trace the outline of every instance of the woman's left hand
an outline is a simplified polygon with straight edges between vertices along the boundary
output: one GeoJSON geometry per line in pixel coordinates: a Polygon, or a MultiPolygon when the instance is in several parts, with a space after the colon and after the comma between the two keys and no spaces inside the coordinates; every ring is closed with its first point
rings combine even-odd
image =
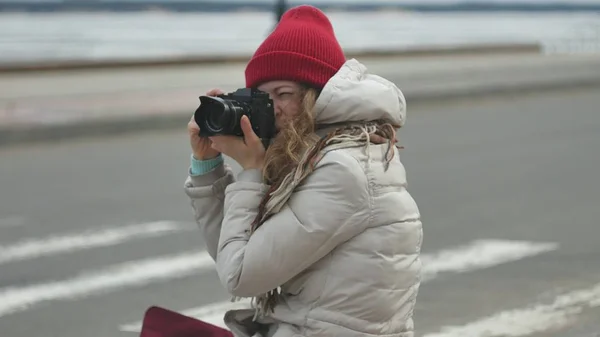
{"type": "Polygon", "coordinates": [[[266,150],[265,149],[259,137],[254,132],[247,116],[243,116],[240,122],[244,137],[242,138],[234,136],[214,136],[210,137],[212,144],[212,148],[232,158],[240,164],[244,170],[253,169],[262,169],[266,150]]]}

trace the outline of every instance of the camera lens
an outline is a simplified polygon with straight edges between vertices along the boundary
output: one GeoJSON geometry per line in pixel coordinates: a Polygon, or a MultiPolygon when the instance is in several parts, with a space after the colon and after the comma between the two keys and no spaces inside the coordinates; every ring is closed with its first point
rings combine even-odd
{"type": "Polygon", "coordinates": [[[224,109],[216,109],[214,108],[207,111],[206,122],[208,127],[214,132],[218,132],[224,129],[227,114],[224,113],[224,109]]]}
{"type": "Polygon", "coordinates": [[[194,118],[200,129],[200,133],[206,135],[224,134],[231,135],[243,135],[240,124],[241,116],[251,113],[252,109],[246,102],[242,102],[232,99],[218,97],[200,96],[201,104],[194,114],[194,118]]]}

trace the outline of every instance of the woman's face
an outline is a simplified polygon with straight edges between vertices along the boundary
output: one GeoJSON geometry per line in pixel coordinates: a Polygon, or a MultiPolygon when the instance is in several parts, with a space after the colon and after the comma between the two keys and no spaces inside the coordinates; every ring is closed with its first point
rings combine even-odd
{"type": "Polygon", "coordinates": [[[257,89],[268,93],[273,101],[276,120],[276,127],[278,131],[285,126],[292,118],[297,115],[301,108],[302,95],[303,91],[302,87],[297,82],[281,80],[276,81],[272,81],[261,84],[257,89]]]}

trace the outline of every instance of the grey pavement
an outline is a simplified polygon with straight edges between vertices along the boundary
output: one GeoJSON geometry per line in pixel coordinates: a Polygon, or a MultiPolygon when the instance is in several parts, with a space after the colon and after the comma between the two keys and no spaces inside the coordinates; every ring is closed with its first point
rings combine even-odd
{"type": "MultiPolygon", "coordinates": [[[[215,87],[230,91],[243,86],[243,64],[212,64],[126,69],[104,69],[73,71],[12,73],[0,74],[0,145],[31,141],[44,141],[82,136],[114,134],[144,130],[172,128],[187,120],[198,105],[198,96],[215,87]]],[[[467,97],[477,95],[543,90],[560,87],[583,86],[600,82],[600,57],[596,55],[546,55],[527,53],[515,54],[408,57],[385,57],[361,59],[373,73],[382,74],[398,83],[412,106],[439,99],[467,97]]]]}
{"type": "MultiPolygon", "coordinates": [[[[408,172],[409,189],[421,208],[425,230],[423,254],[440,256],[429,259],[428,269],[437,264],[440,273],[422,284],[415,315],[418,336],[431,337],[519,336],[548,337],[592,337],[600,333],[600,181],[598,175],[600,164],[600,85],[540,92],[514,93],[476,99],[436,101],[409,107],[407,127],[400,132],[400,141],[405,147],[401,155],[408,172]],[[466,256],[456,253],[456,248],[478,240],[501,240],[506,243],[524,242],[525,249],[541,243],[549,250],[488,265],[502,245],[484,244],[486,248],[466,256]]],[[[24,144],[0,148],[0,336],[5,337],[89,337],[134,336],[132,332],[120,332],[120,325],[140,320],[146,307],[157,304],[178,311],[228,300],[212,268],[189,267],[190,275],[165,271],[178,266],[173,261],[143,265],[141,259],[158,259],[203,249],[202,237],[192,221],[192,211],[182,189],[189,161],[189,150],[184,123],[175,130],[150,131],[99,139],[89,138],[60,143],[24,144]],[[156,222],[171,221],[182,225],[174,232],[84,249],[72,241],[63,241],[58,247],[71,247],[59,253],[43,244],[24,246],[23,240],[42,240],[55,236],[156,222]],[[124,272],[117,269],[113,276],[123,283],[98,282],[94,275],[110,278],[104,270],[121,263],[130,263],[124,272]],[[40,253],[17,260],[15,251],[23,255],[40,253]],[[6,249],[13,247],[12,261],[6,249]]],[[[520,249],[517,244],[511,252],[517,255],[520,249]]]]}

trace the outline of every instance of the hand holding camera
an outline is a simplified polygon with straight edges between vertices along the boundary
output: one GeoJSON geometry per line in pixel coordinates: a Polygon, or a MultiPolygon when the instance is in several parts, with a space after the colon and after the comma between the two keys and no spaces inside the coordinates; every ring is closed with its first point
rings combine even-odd
{"type": "Polygon", "coordinates": [[[269,94],[255,89],[247,88],[242,88],[228,94],[224,94],[220,91],[211,91],[205,96],[200,96],[200,105],[194,113],[194,123],[198,128],[197,134],[200,140],[208,138],[211,142],[211,149],[217,153],[221,152],[237,161],[245,169],[261,169],[263,164],[265,151],[276,132],[274,106],[269,94]]]}
{"type": "MultiPolygon", "coordinates": [[[[190,143],[192,150],[193,155],[195,159],[200,160],[206,160],[214,158],[218,156],[221,153],[211,147],[211,141],[208,137],[200,136],[200,132],[199,127],[194,118],[193,115],[189,122],[187,127],[190,138],[190,143]]],[[[208,96],[215,96],[222,95],[224,92],[219,89],[212,89],[205,94],[208,96]]]]}
{"type": "Polygon", "coordinates": [[[253,169],[262,169],[266,150],[261,140],[254,132],[250,121],[247,116],[242,116],[240,123],[240,127],[243,133],[243,137],[226,135],[218,135],[209,137],[212,142],[212,148],[217,151],[221,152],[235,160],[244,170],[253,169]]]}

